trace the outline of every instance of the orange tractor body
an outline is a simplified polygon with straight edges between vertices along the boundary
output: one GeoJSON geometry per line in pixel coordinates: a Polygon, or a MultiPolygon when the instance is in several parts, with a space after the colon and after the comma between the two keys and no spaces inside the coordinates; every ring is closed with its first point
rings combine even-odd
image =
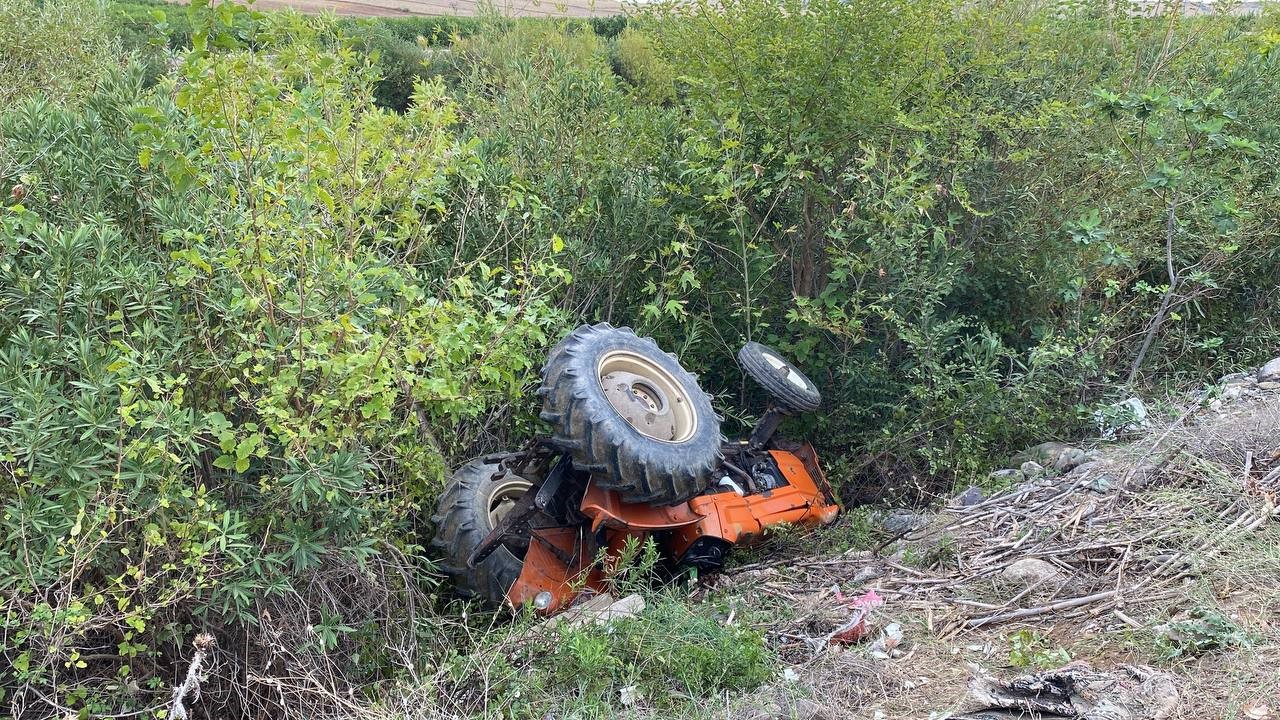
{"type": "Polygon", "coordinates": [[[684,504],[663,507],[623,502],[617,493],[588,484],[580,506],[581,513],[591,519],[590,526],[541,528],[533,530],[521,573],[506,596],[513,607],[531,605],[551,614],[567,607],[583,592],[603,592],[603,580],[611,561],[620,557],[629,538],[640,540],[660,532],[664,553],[673,558],[685,558],[700,542],[712,541],[725,548],[757,537],[770,527],[784,524],[811,526],[833,522],[840,508],[830,500],[830,491],[812,447],[806,442],[794,450],[768,450],[787,484],[759,494],[741,496],[735,492],[719,492],[697,496],[684,504]],[[603,544],[596,542],[603,530],[603,544]]]}
{"type": "Polygon", "coordinates": [[[812,446],[774,437],[783,419],[819,409],[820,395],[814,383],[773,349],[750,341],[737,353],[740,366],[770,395],[769,405],[747,440],[726,442],[710,398],[674,356],[663,352],[652,340],[604,323],[576,328],[549,352],[538,393],[544,399],[540,417],[552,431],[529,442],[523,449],[476,458],[457,469],[437,505],[433,545],[442,557],[442,567],[463,594],[549,613],[569,607],[581,594],[603,592],[609,578],[640,541],[652,541],[668,567],[713,571],[722,566],[729,549],[780,525],[818,525],[833,521],[839,510],[812,446]]]}

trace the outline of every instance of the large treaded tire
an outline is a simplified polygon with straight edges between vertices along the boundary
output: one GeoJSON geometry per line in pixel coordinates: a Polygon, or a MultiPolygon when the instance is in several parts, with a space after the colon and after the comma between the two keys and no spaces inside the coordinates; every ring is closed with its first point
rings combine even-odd
{"type": "Polygon", "coordinates": [[[479,598],[496,605],[504,604],[508,591],[522,572],[523,561],[504,546],[496,549],[474,569],[467,566],[467,557],[492,530],[489,512],[490,491],[495,482],[491,479],[500,466],[477,457],[455,470],[437,506],[437,513],[431,517],[436,529],[431,545],[442,559],[439,568],[450,577],[460,595],[470,598],[479,598]]]}
{"type": "Polygon", "coordinates": [[[784,359],[778,351],[755,341],[745,344],[739,351],[737,357],[744,370],[764,388],[777,402],[782,409],[794,415],[816,411],[821,406],[821,396],[815,384],[792,364],[784,359]],[[802,383],[803,387],[792,382],[789,377],[802,383]],[[767,356],[771,356],[775,363],[768,361],[767,356]]]}
{"type": "Polygon", "coordinates": [[[707,395],[699,388],[695,376],[682,368],[675,356],[662,351],[651,338],[640,338],[629,328],[615,328],[606,323],[580,326],[553,348],[542,371],[542,384],[537,393],[544,399],[541,418],[553,427],[552,443],[570,454],[576,469],[591,473],[597,486],[619,492],[624,501],[662,505],[679,503],[703,492],[722,460],[720,422],[707,395]],[[679,441],[664,441],[645,435],[629,424],[607,399],[599,374],[600,364],[608,353],[629,352],[661,368],[677,383],[689,401],[696,423],[689,437],[679,441]]]}

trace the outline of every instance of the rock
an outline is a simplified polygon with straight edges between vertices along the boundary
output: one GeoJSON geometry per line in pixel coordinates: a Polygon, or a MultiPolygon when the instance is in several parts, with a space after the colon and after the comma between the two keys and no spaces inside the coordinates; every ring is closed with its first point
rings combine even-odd
{"type": "Polygon", "coordinates": [[[621,599],[616,599],[608,593],[604,593],[572,607],[560,615],[550,618],[544,622],[547,627],[552,628],[562,625],[572,628],[585,625],[606,624],[614,620],[632,618],[640,614],[645,609],[645,601],[641,595],[633,594],[621,599]]]}
{"type": "MultiPolygon", "coordinates": [[[[983,491],[977,486],[971,486],[951,500],[951,505],[958,507],[970,507],[983,501],[984,497],[983,491]]],[[[1021,480],[1022,476],[1020,471],[1013,471],[1016,475],[1017,480],[1021,480]]]]}
{"type": "Polygon", "coordinates": [[[1280,381],[1266,381],[1258,383],[1257,387],[1262,390],[1275,390],[1280,389],[1280,381]]]}
{"type": "Polygon", "coordinates": [[[1010,462],[1011,466],[1020,466],[1029,461],[1044,465],[1053,465],[1064,451],[1075,449],[1071,446],[1062,442],[1050,441],[1035,446],[1013,456],[1010,462]]]}
{"type": "Polygon", "coordinates": [[[1012,464],[1020,466],[1030,462],[1040,465],[1042,469],[1049,466],[1060,472],[1066,472],[1087,461],[1095,458],[1096,454],[1065,443],[1052,441],[1039,444],[1012,457],[1012,464]]]}
{"type": "Polygon", "coordinates": [[[1013,468],[995,470],[988,475],[988,479],[994,483],[1000,485],[1011,484],[1020,482],[1026,478],[1020,469],[1013,468]]]}
{"type": "Polygon", "coordinates": [[[1256,378],[1256,373],[1240,372],[1226,375],[1219,379],[1217,385],[1234,385],[1245,384],[1254,382],[1256,378]]]}
{"type": "Polygon", "coordinates": [[[1089,451],[1086,455],[1086,461],[1076,466],[1072,471],[1076,474],[1081,474],[1087,472],[1091,472],[1102,469],[1107,466],[1100,459],[1100,454],[1096,451],[1089,451]]]}
{"type": "Polygon", "coordinates": [[[1140,429],[1147,426],[1148,411],[1141,398],[1133,397],[1094,411],[1093,416],[1104,438],[1111,439],[1118,434],[1140,429]]]}
{"type": "Polygon", "coordinates": [[[1021,466],[1020,471],[1026,479],[1033,480],[1042,477],[1046,474],[1045,467],[1034,461],[1026,461],[1021,466]]]}
{"type": "Polygon", "coordinates": [[[1069,471],[1082,464],[1089,458],[1088,453],[1078,448],[1068,448],[1062,451],[1054,463],[1054,467],[1058,472],[1063,473],[1069,471]]]}
{"type": "Polygon", "coordinates": [[[1266,363],[1257,371],[1256,378],[1259,383],[1272,382],[1280,382],[1280,356],[1266,363]]]}
{"type": "Polygon", "coordinates": [[[1140,490],[1151,486],[1158,482],[1162,477],[1162,472],[1158,466],[1148,463],[1144,463],[1132,469],[1127,475],[1127,479],[1124,485],[1124,489],[1129,490],[1140,490]]]}
{"type": "Polygon", "coordinates": [[[1055,566],[1043,560],[1036,558],[1024,558],[1013,563],[1005,568],[1002,572],[1002,577],[1029,587],[1046,584],[1061,579],[1062,574],[1055,566]]]}
{"type": "Polygon", "coordinates": [[[895,535],[904,534],[923,527],[928,524],[928,519],[922,515],[906,509],[895,509],[881,521],[881,526],[888,532],[895,535]]]}
{"type": "Polygon", "coordinates": [[[1225,386],[1221,394],[1221,399],[1224,401],[1230,401],[1240,398],[1244,393],[1244,388],[1238,384],[1225,386]]]}

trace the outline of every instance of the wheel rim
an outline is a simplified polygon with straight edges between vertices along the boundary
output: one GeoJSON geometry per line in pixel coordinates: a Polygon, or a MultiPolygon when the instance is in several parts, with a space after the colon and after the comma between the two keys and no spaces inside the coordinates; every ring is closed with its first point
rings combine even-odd
{"type": "Polygon", "coordinates": [[[764,360],[772,367],[781,374],[785,372],[785,379],[793,385],[802,390],[810,390],[811,384],[806,377],[786,361],[769,352],[762,352],[761,354],[764,360]]]}
{"type": "Polygon", "coordinates": [[[678,443],[688,440],[697,431],[698,421],[690,397],[682,384],[668,371],[642,355],[628,351],[616,351],[604,355],[598,366],[598,379],[607,399],[618,414],[640,433],[650,438],[664,442],[678,443]]]}
{"type": "Polygon", "coordinates": [[[517,502],[533,484],[523,478],[511,476],[505,476],[501,480],[497,481],[491,490],[486,504],[491,528],[496,527],[517,502]]]}

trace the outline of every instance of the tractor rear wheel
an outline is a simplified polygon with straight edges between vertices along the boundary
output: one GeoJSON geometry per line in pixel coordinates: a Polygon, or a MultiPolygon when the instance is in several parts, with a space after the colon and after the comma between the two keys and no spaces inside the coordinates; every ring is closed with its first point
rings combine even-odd
{"type": "Polygon", "coordinates": [[[473,551],[532,485],[528,480],[509,472],[495,479],[500,464],[477,458],[466,463],[455,471],[438,503],[437,512],[431,517],[436,529],[431,545],[442,558],[441,569],[450,576],[459,593],[466,597],[476,597],[495,604],[503,604],[509,590],[519,576],[523,567],[523,559],[506,546],[499,547],[474,568],[467,567],[467,560],[473,551]]]}
{"type": "Polygon", "coordinates": [[[616,328],[605,323],[577,328],[552,350],[542,372],[542,384],[538,392],[543,398],[542,418],[553,426],[552,443],[569,453],[577,470],[591,473],[597,486],[619,492],[624,501],[667,505],[677,503],[701,493],[722,461],[720,423],[709,398],[698,386],[695,376],[684,369],[673,355],[662,352],[651,338],[641,338],[628,328],[616,328]]]}

